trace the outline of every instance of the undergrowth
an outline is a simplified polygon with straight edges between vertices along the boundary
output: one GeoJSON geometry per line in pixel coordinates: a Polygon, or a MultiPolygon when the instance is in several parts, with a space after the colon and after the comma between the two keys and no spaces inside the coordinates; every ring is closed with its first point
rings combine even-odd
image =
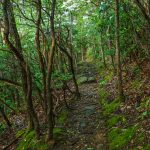
{"type": "Polygon", "coordinates": [[[57,123],[63,125],[65,121],[67,118],[68,114],[68,110],[64,109],[59,115],[56,121],[57,123]]]}
{"type": "Polygon", "coordinates": [[[42,150],[46,150],[48,149],[48,145],[46,144],[44,139],[43,139],[38,140],[36,137],[36,135],[35,131],[23,130],[22,130],[17,133],[17,137],[20,137],[21,135],[22,139],[19,143],[17,147],[17,150],[26,150],[31,149],[42,150]]]}
{"type": "MultiPolygon", "coordinates": [[[[35,150],[47,150],[48,148],[48,144],[47,144],[45,139],[43,136],[43,140],[41,137],[39,141],[36,137],[36,134],[34,130],[32,131],[30,131],[26,129],[27,130],[22,130],[17,133],[17,137],[20,137],[20,135],[22,139],[19,143],[17,147],[17,150],[26,150],[30,149],[35,150]]],[[[68,112],[65,108],[59,115],[56,121],[59,126],[63,126],[66,120],[68,115],[68,112]]],[[[57,138],[65,133],[64,129],[60,127],[55,127],[53,130],[54,137],[57,138]]]]}
{"type": "Polygon", "coordinates": [[[136,127],[129,127],[125,129],[116,128],[112,128],[110,132],[108,134],[108,139],[110,143],[110,145],[109,145],[111,150],[119,150],[125,146],[125,145],[129,143],[135,134],[136,132],[136,127]]]}
{"type": "Polygon", "coordinates": [[[62,111],[61,112],[58,117],[56,121],[56,123],[58,126],[59,127],[55,127],[53,131],[55,139],[56,138],[57,138],[64,134],[65,132],[65,131],[62,127],[64,124],[68,116],[68,111],[69,110],[65,109],[62,111]]]}
{"type": "Polygon", "coordinates": [[[121,115],[114,115],[110,117],[111,118],[107,120],[107,126],[110,128],[115,126],[116,124],[121,123],[125,123],[126,121],[126,120],[125,116],[121,115]]]}
{"type": "MultiPolygon", "coordinates": [[[[115,114],[115,113],[119,108],[122,103],[118,98],[115,99],[110,102],[108,98],[109,98],[109,93],[106,89],[107,84],[111,81],[114,75],[113,72],[106,71],[102,69],[100,74],[102,78],[99,83],[99,87],[100,103],[102,106],[103,110],[103,114],[106,119],[106,125],[108,129],[107,137],[108,139],[109,145],[109,149],[112,150],[119,150],[123,148],[128,144],[129,144],[136,133],[137,127],[138,126],[130,126],[125,128],[124,126],[127,122],[127,121],[126,117],[122,114],[115,114]]],[[[138,82],[135,83],[136,87],[140,87],[139,86],[138,82]]]]}

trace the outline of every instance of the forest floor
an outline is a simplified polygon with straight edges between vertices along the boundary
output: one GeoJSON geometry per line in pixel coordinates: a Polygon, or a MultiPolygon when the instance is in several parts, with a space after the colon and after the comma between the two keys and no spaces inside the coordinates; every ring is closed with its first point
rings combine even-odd
{"type": "Polygon", "coordinates": [[[150,91],[149,70],[145,66],[142,72],[133,64],[130,64],[130,67],[127,73],[123,70],[123,86],[125,98],[125,102],[118,101],[117,96],[117,92],[116,83],[117,79],[112,70],[100,68],[97,68],[95,64],[85,62],[79,66],[77,70],[77,76],[81,95],[81,99],[76,101],[76,100],[70,102],[71,107],[75,108],[68,112],[68,115],[63,127],[65,132],[65,133],[56,143],[54,150],[121,150],[150,150],[150,91]],[[144,73],[144,69],[146,70],[144,73]]]}
{"type": "MultiPolygon", "coordinates": [[[[77,69],[77,79],[79,86],[81,97],[80,99],[72,99],[71,101],[67,101],[71,109],[67,109],[66,107],[61,105],[61,110],[60,114],[58,114],[54,131],[55,139],[56,139],[53,150],[121,150],[150,150],[150,89],[149,73],[141,72],[131,64],[127,74],[123,71],[123,77],[124,93],[127,101],[123,102],[117,101],[116,76],[114,76],[113,72],[107,69],[97,68],[97,64],[90,63],[84,62],[79,65],[77,69]]],[[[24,119],[27,113],[23,112],[16,115],[12,114],[11,121],[18,124],[13,131],[7,130],[0,136],[0,149],[1,149],[8,145],[12,141],[16,138],[16,132],[23,129],[27,126],[24,119]]],[[[44,120],[42,111],[40,106],[37,112],[38,112],[38,116],[41,120],[40,121],[41,127],[43,127],[43,135],[46,133],[47,127],[43,125],[44,120]]],[[[8,148],[11,150],[15,150],[17,146],[17,142],[8,148]]],[[[73,88],[72,82],[68,85],[73,88]]]]}
{"type": "Polygon", "coordinates": [[[98,74],[93,64],[90,64],[86,63],[78,71],[78,81],[80,85],[79,88],[81,96],[82,97],[78,100],[72,101],[71,104],[71,108],[73,108],[69,113],[64,126],[65,130],[65,134],[55,147],[54,150],[103,150],[107,149],[106,142],[105,121],[102,114],[102,111],[99,100],[98,85],[97,81],[98,77],[97,74],[98,74]]]}

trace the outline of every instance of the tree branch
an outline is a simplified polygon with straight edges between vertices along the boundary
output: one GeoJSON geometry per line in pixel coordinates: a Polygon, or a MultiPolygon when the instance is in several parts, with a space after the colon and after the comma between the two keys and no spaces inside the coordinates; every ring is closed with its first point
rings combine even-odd
{"type": "Polygon", "coordinates": [[[22,88],[22,85],[19,83],[12,81],[11,80],[0,77],[0,82],[4,82],[5,84],[17,87],[21,88],[20,87],[22,88]]]}
{"type": "Polygon", "coordinates": [[[146,12],[144,7],[140,1],[139,0],[135,0],[136,5],[138,6],[142,13],[145,19],[146,19],[150,26],[150,17],[146,12]]]}

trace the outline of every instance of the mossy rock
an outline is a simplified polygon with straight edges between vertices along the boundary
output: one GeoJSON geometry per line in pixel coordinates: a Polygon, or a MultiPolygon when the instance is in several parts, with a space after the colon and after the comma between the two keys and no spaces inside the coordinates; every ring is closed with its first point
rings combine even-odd
{"type": "Polygon", "coordinates": [[[88,80],[88,82],[93,83],[91,82],[96,82],[96,78],[94,77],[89,77],[88,80]]]}
{"type": "Polygon", "coordinates": [[[79,77],[77,81],[78,84],[82,84],[87,82],[88,80],[89,79],[85,76],[81,76],[83,77],[79,77]]]}

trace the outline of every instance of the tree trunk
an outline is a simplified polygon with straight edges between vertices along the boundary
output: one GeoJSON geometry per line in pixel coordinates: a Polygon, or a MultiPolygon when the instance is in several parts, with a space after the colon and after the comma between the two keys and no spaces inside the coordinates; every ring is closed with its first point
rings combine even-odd
{"type": "Polygon", "coordinates": [[[45,112],[47,115],[47,106],[46,91],[46,74],[45,67],[46,67],[44,62],[44,58],[41,51],[40,38],[40,33],[41,17],[41,11],[42,7],[41,4],[41,0],[37,0],[36,7],[37,11],[37,15],[38,17],[36,23],[36,31],[35,40],[37,51],[39,56],[40,66],[42,74],[43,89],[44,105],[45,112]]]}
{"type": "Polygon", "coordinates": [[[70,65],[70,69],[71,71],[74,84],[75,85],[76,93],[77,98],[80,98],[80,94],[77,82],[75,74],[74,66],[73,61],[73,59],[67,50],[60,45],[58,45],[58,46],[61,51],[67,55],[70,65]]]}
{"type": "Polygon", "coordinates": [[[116,4],[115,3],[116,7],[115,9],[116,19],[116,48],[117,62],[117,69],[118,83],[118,96],[121,101],[125,100],[124,99],[123,91],[122,80],[122,71],[121,67],[120,52],[120,34],[119,36],[120,32],[120,28],[119,15],[119,5],[120,7],[119,2],[119,0],[115,0],[116,4]]]}
{"type": "Polygon", "coordinates": [[[101,49],[102,59],[105,69],[106,67],[106,63],[104,50],[103,45],[102,37],[102,33],[101,32],[100,39],[100,43],[101,49]]]}
{"type": "MultiPolygon", "coordinates": [[[[111,60],[112,65],[114,69],[114,73],[116,73],[116,70],[114,60],[114,55],[112,54],[110,54],[111,60]]],[[[112,51],[112,43],[110,35],[108,41],[108,46],[110,51],[112,51]]],[[[109,32],[111,32],[110,27],[109,25],[108,30],[109,35],[112,34],[109,32]]]]}
{"type": "Polygon", "coordinates": [[[53,116],[53,100],[52,95],[51,84],[52,70],[53,66],[53,62],[55,47],[55,34],[54,19],[55,10],[56,4],[56,0],[52,0],[51,16],[50,18],[51,28],[51,47],[50,52],[48,58],[48,67],[46,79],[46,88],[47,94],[46,92],[48,106],[48,110],[47,114],[48,118],[48,141],[52,140],[53,138],[53,126],[54,128],[53,119],[54,121],[53,116]]]}

